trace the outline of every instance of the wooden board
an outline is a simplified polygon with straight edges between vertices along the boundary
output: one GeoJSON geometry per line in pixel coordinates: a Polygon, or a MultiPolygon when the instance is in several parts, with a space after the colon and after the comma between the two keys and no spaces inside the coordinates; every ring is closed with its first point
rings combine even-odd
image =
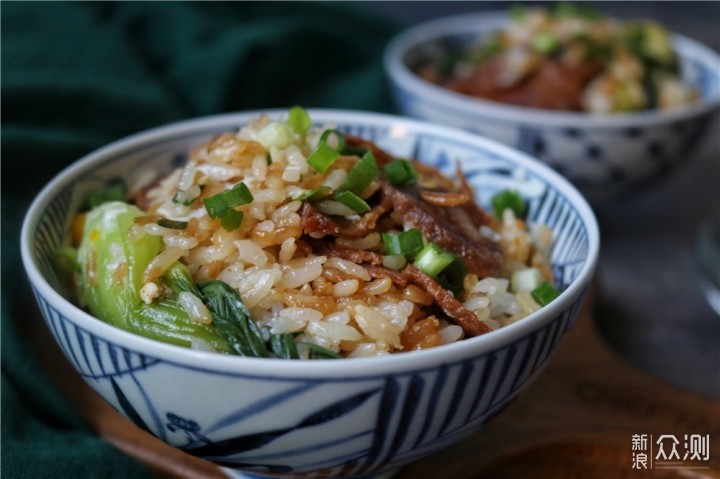
{"type": "MultiPolygon", "coordinates": [[[[396,475],[396,479],[481,478],[504,479],[599,479],[645,477],[672,478],[720,478],[720,402],[676,389],[627,366],[602,343],[595,330],[591,316],[592,298],[588,298],[576,324],[541,378],[497,419],[472,436],[449,448],[405,467],[396,475]],[[655,441],[663,435],[672,435],[680,441],[678,452],[681,457],[688,448],[683,444],[692,435],[709,436],[709,459],[670,464],[654,461],[659,447],[655,441]],[[646,453],[648,470],[633,469],[635,454],[646,453]],[[646,449],[633,451],[633,435],[646,435],[646,449]]],[[[82,381],[64,357],[37,316],[28,323],[27,332],[43,365],[70,401],[100,436],[153,469],[160,478],[226,478],[221,470],[212,464],[170,447],[128,422],[82,381]]]]}

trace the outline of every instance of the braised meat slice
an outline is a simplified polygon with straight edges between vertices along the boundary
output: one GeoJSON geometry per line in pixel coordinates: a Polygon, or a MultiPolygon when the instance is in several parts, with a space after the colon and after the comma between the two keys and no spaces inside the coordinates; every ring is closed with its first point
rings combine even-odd
{"type": "Polygon", "coordinates": [[[383,264],[384,255],[372,251],[341,247],[333,243],[320,241],[312,241],[311,245],[314,251],[319,254],[328,256],[337,257],[365,266],[369,264],[378,266],[383,264]]]}
{"type": "Polygon", "coordinates": [[[393,270],[382,266],[384,255],[366,250],[362,250],[340,247],[334,244],[317,241],[313,241],[313,247],[316,252],[329,256],[337,257],[363,265],[372,278],[389,278],[396,286],[403,288],[410,284],[414,284],[427,292],[446,315],[462,327],[466,334],[473,336],[484,334],[490,331],[487,325],[478,319],[474,313],[468,310],[455,298],[453,294],[428,275],[411,265],[407,265],[400,271],[393,270]]]}
{"type": "Polygon", "coordinates": [[[493,59],[482,64],[467,77],[451,79],[444,83],[446,87],[457,92],[502,103],[542,109],[578,111],[582,109],[582,94],[585,87],[602,69],[602,64],[598,62],[584,62],[578,65],[567,65],[555,60],[544,60],[539,68],[520,81],[510,86],[503,85],[502,79],[504,66],[500,59],[493,59]]]}
{"type": "Polygon", "coordinates": [[[321,238],[327,235],[338,235],[340,231],[340,226],[334,220],[320,212],[310,203],[305,201],[300,212],[302,232],[312,238],[321,238]]]}
{"type": "Polygon", "coordinates": [[[428,240],[434,242],[444,249],[460,256],[469,272],[476,274],[479,278],[498,276],[501,272],[503,264],[503,254],[498,244],[480,233],[480,227],[486,224],[484,214],[470,201],[457,206],[438,206],[423,200],[417,188],[398,188],[384,182],[382,186],[384,194],[392,200],[392,209],[403,217],[404,221],[411,226],[420,229],[428,240]]]}
{"type": "Polygon", "coordinates": [[[484,334],[490,331],[489,327],[483,322],[471,311],[467,309],[446,289],[431,277],[411,265],[407,265],[402,271],[408,276],[408,281],[422,288],[429,293],[440,307],[449,317],[453,319],[462,327],[466,334],[473,336],[484,334]]]}

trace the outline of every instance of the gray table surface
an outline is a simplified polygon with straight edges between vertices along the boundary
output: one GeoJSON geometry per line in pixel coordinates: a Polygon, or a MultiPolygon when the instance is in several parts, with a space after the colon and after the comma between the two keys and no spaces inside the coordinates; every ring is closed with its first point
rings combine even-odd
{"type": "MultiPolygon", "coordinates": [[[[720,122],[717,118],[692,156],[658,183],[635,194],[595,208],[602,234],[601,255],[596,276],[598,293],[594,317],[603,338],[629,364],[682,389],[720,398],[720,318],[710,306],[701,290],[696,262],[696,235],[701,223],[712,214],[720,214],[720,122]]],[[[660,21],[671,30],[693,38],[720,52],[720,2],[590,2],[599,10],[619,18],[652,18],[660,21]]],[[[468,12],[506,9],[513,4],[500,2],[387,2],[364,4],[408,25],[437,17],[468,12]]]]}

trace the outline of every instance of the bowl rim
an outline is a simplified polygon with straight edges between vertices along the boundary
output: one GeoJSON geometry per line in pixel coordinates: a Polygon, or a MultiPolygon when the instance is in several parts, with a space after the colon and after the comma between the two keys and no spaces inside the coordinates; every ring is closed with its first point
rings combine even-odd
{"type": "Polygon", "coordinates": [[[33,234],[43,213],[57,194],[108,157],[171,137],[179,137],[200,130],[230,131],[263,113],[275,118],[286,115],[287,109],[256,110],[208,116],[175,122],[140,132],[118,140],[89,153],[62,170],[35,197],[24,218],[20,237],[22,262],[32,287],[61,314],[80,328],[113,344],[185,367],[211,372],[248,373],[258,376],[312,377],[316,378],[341,377],[360,377],[369,375],[367,366],[372,366],[372,375],[430,368],[479,356],[510,345],[548,324],[569,307],[575,299],[586,291],[593,276],[599,255],[600,239],[598,224],[592,209],[575,187],[553,170],[526,154],[492,140],[457,129],[392,115],[345,110],[309,108],[314,123],[337,123],[370,125],[438,135],[449,139],[477,145],[484,149],[505,157],[536,174],[563,194],[576,211],[587,232],[588,240],[587,258],[575,281],[569,285],[555,301],[524,319],[488,334],[432,349],[370,358],[345,359],[338,361],[305,361],[229,356],[198,351],[146,338],[105,323],[76,306],[54,289],[42,275],[33,256],[33,234]]]}
{"type": "MultiPolygon", "coordinates": [[[[408,51],[420,43],[454,34],[493,32],[510,19],[507,11],[490,11],[446,16],[419,23],[402,31],[390,40],[383,53],[383,61],[386,72],[390,79],[401,87],[437,105],[445,105],[451,109],[475,116],[483,116],[507,122],[538,125],[545,127],[578,128],[630,128],[674,122],[702,115],[720,108],[720,93],[710,100],[704,98],[699,103],[667,111],[655,110],[633,113],[606,115],[591,115],[587,113],[556,111],[510,105],[477,98],[452,91],[420,78],[405,65],[403,58],[408,51]]],[[[680,55],[697,59],[706,65],[720,66],[720,55],[708,46],[683,35],[671,32],[674,46],[680,55]]]]}

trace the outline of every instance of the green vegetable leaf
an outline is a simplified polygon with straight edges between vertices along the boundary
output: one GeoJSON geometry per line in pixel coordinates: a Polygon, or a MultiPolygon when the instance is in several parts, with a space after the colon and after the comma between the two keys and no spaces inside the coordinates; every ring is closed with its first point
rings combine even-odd
{"type": "Polygon", "coordinates": [[[256,357],[268,357],[269,353],[261,332],[250,316],[249,312],[243,303],[238,292],[227,284],[218,280],[207,280],[200,283],[198,287],[207,306],[213,316],[213,323],[223,337],[238,355],[256,357]]]}

